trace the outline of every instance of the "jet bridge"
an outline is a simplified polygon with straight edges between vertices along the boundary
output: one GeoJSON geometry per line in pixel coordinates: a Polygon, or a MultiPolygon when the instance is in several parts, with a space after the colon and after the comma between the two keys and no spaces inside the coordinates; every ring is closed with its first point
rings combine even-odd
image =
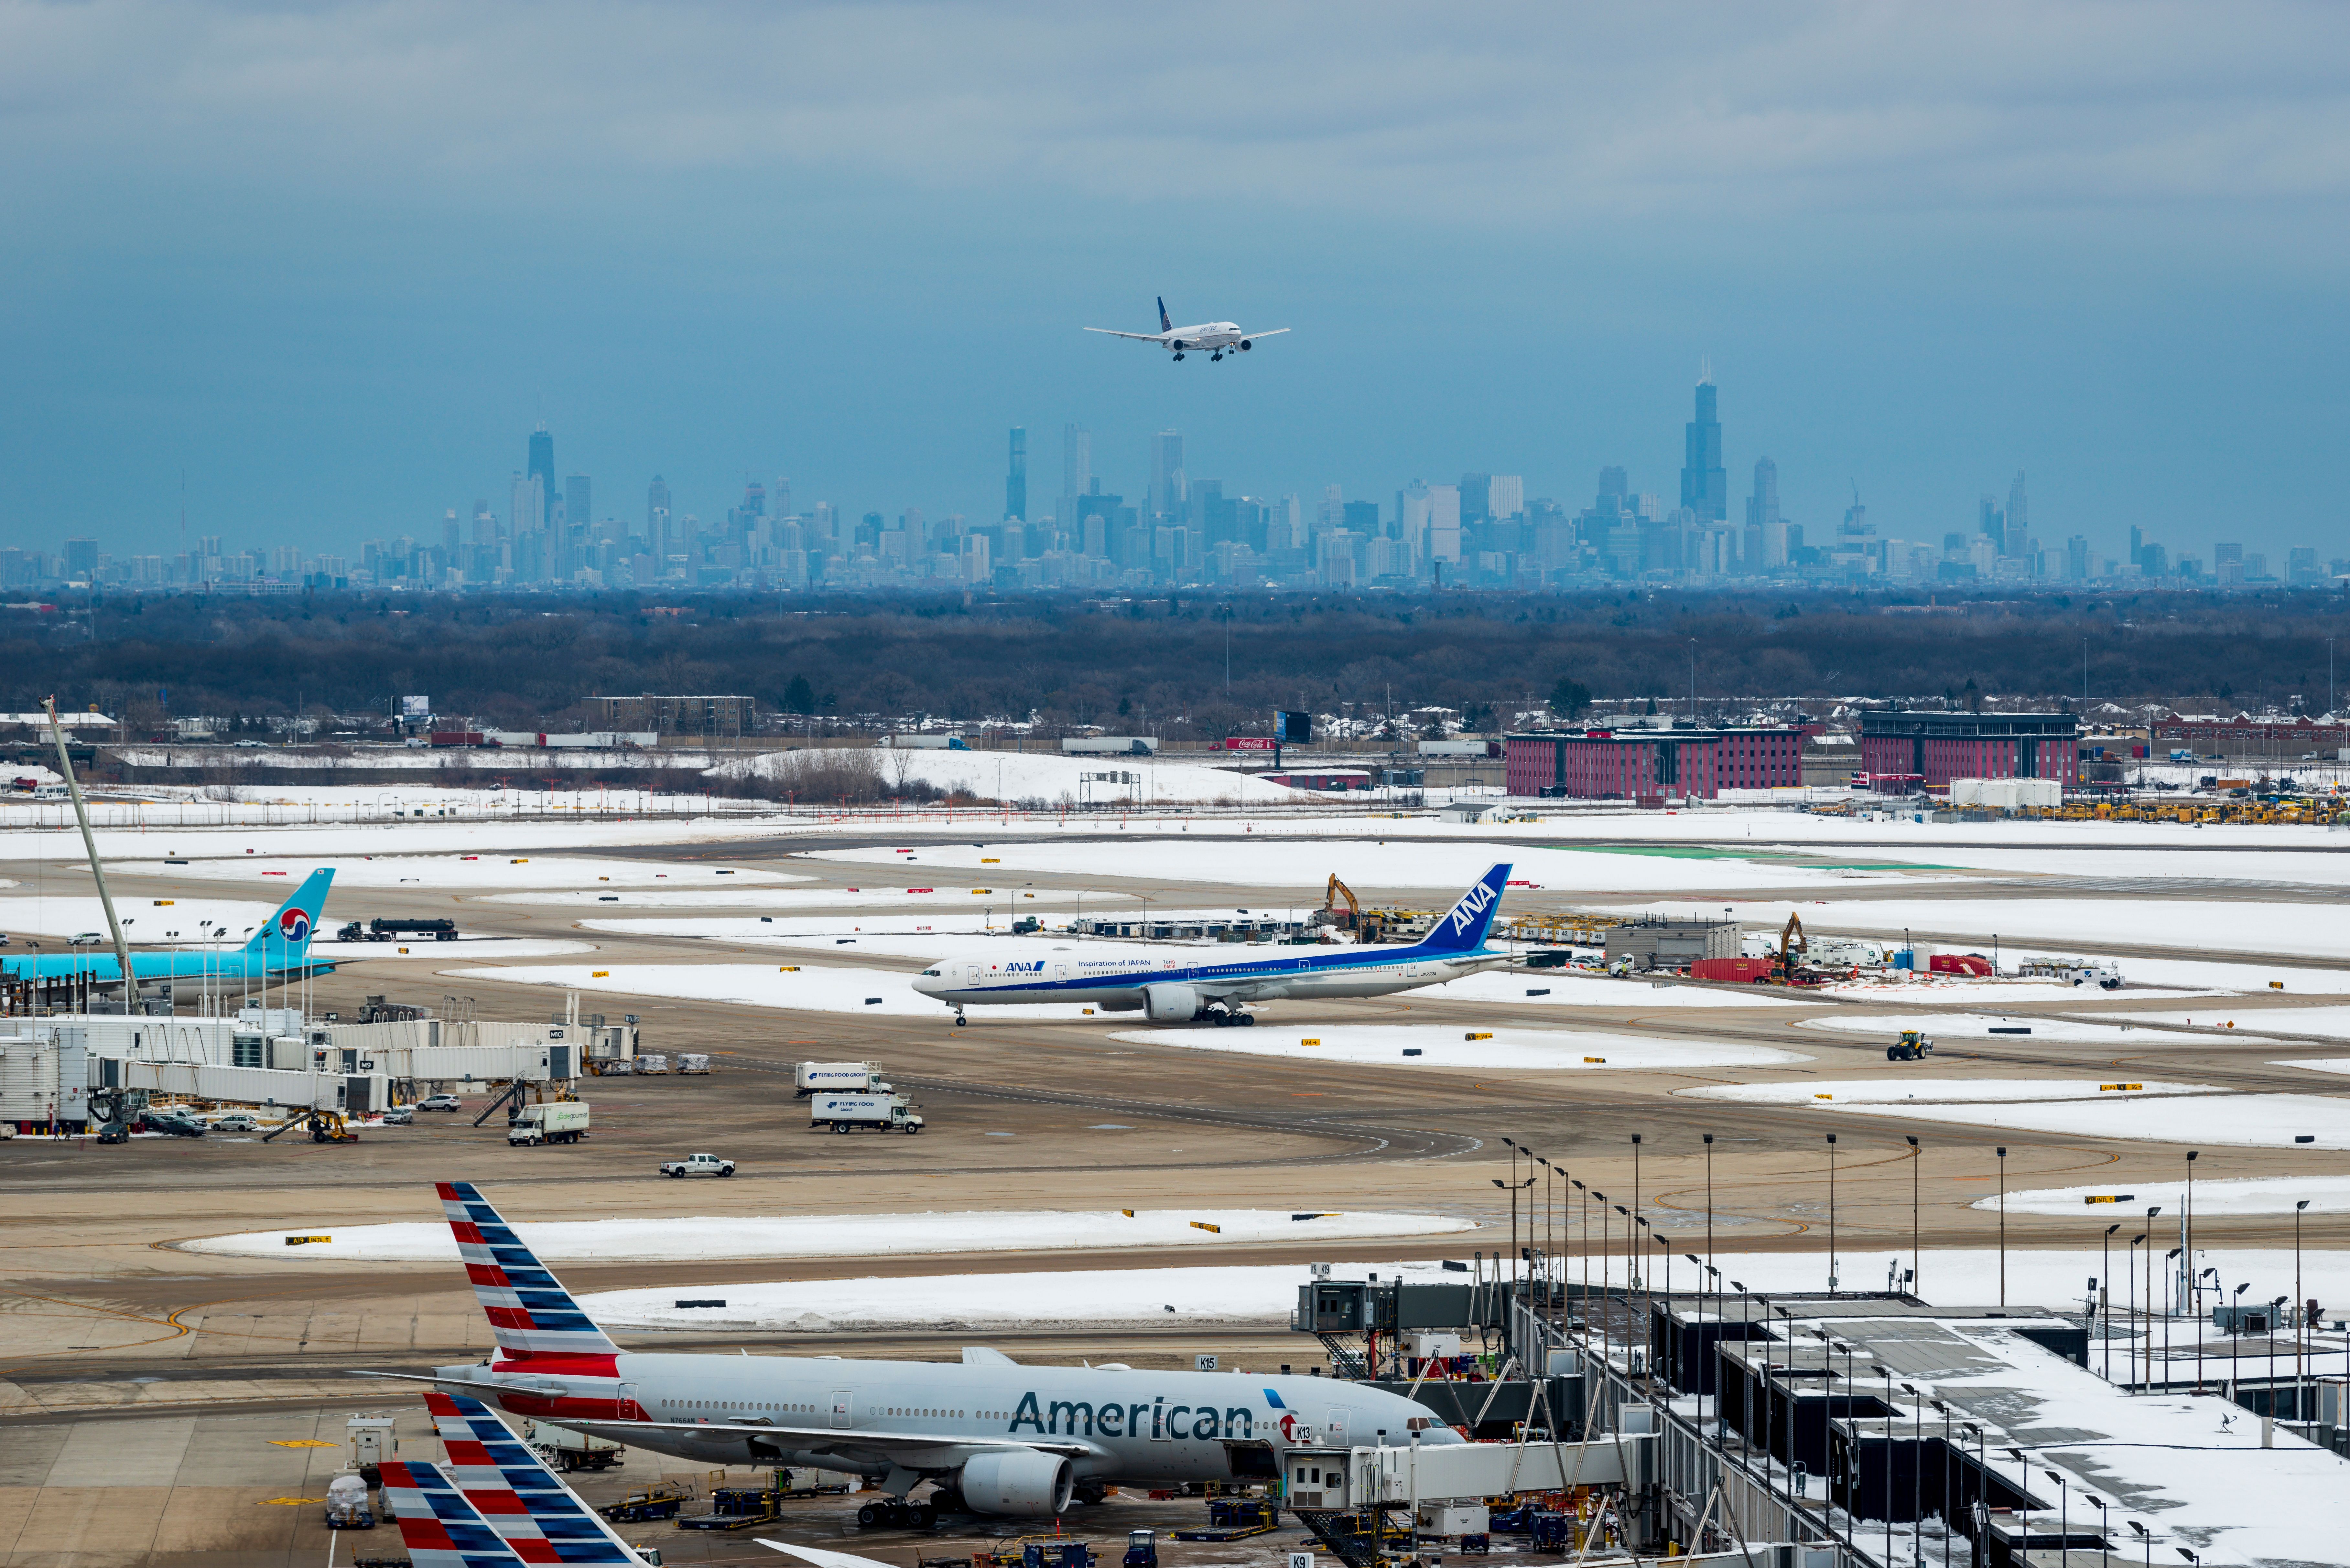
{"type": "Polygon", "coordinates": [[[1648,1483],[1654,1472],[1654,1434],[1640,1433],[1598,1438],[1581,1442],[1466,1443],[1376,1448],[1292,1447],[1285,1453],[1285,1491],[1294,1511],[1347,1511],[1436,1500],[1491,1497],[1585,1487],[1615,1487],[1636,1491],[1648,1483]]]}

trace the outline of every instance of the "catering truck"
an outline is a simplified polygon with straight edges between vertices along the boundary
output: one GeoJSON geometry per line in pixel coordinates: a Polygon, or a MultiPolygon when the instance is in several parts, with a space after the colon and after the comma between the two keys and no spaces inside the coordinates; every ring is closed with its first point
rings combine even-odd
{"type": "Polygon", "coordinates": [[[552,1101],[523,1106],[508,1128],[507,1136],[510,1146],[577,1142],[588,1136],[590,1117],[588,1104],[579,1101],[552,1101]]]}
{"type": "Polygon", "coordinates": [[[919,1134],[925,1124],[923,1117],[914,1114],[904,1096],[893,1094],[871,1094],[817,1093],[810,1097],[811,1130],[827,1127],[837,1134],[867,1129],[919,1134]]]}
{"type": "Polygon", "coordinates": [[[879,1081],[879,1067],[875,1064],[861,1062],[801,1062],[795,1071],[795,1097],[805,1098],[826,1091],[852,1094],[886,1094],[891,1091],[891,1085],[879,1081]]]}

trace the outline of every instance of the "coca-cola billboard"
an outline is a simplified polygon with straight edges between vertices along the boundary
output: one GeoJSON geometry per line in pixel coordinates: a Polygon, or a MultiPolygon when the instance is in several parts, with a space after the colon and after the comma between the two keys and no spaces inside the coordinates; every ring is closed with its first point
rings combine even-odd
{"type": "Polygon", "coordinates": [[[1225,750],[1235,751],[1271,752],[1276,749],[1277,743],[1274,739],[1263,737],[1229,737],[1222,743],[1225,750]]]}

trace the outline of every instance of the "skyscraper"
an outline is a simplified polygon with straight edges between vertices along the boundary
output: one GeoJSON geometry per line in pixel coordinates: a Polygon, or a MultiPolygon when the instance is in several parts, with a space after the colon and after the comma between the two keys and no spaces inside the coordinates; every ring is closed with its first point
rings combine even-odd
{"type": "Polygon", "coordinates": [[[1165,514],[1179,514],[1186,497],[1182,438],[1179,431],[1164,431],[1152,436],[1150,446],[1151,490],[1148,502],[1155,513],[1165,514]]]}
{"type": "Polygon", "coordinates": [[[648,487],[647,517],[644,536],[648,551],[659,564],[671,550],[671,523],[672,514],[671,493],[660,475],[656,474],[648,487]]]}
{"type": "Polygon", "coordinates": [[[1461,498],[1461,512],[1463,524],[1473,524],[1486,521],[1492,515],[1488,510],[1492,475],[1481,472],[1467,472],[1462,475],[1458,487],[1461,498]]]}
{"type": "Polygon", "coordinates": [[[1754,466],[1752,490],[1748,501],[1742,551],[1744,567],[1749,573],[1774,569],[1787,565],[1786,529],[1780,515],[1775,462],[1766,456],[1759,459],[1754,466]]]}
{"type": "Polygon", "coordinates": [[[1504,522],[1523,514],[1524,511],[1523,479],[1522,475],[1492,475],[1488,483],[1487,514],[1494,521],[1504,522]]]}
{"type": "MultiPolygon", "coordinates": [[[[576,532],[592,521],[591,486],[589,477],[583,475],[570,475],[564,480],[564,506],[567,522],[576,532]]],[[[585,533],[577,533],[576,537],[588,538],[585,533]]]]}
{"type": "Polygon", "coordinates": [[[2028,505],[2025,491],[2025,476],[2020,470],[2012,484],[2005,523],[2005,556],[2020,557],[2026,553],[2028,546],[2028,505]]]}
{"type": "Polygon", "coordinates": [[[1695,389],[1695,417],[1685,428],[1685,462],[1681,473],[1681,505],[1690,510],[1700,521],[1727,520],[1727,474],[1722,466],[1721,429],[1716,413],[1716,392],[1709,369],[1695,389]]]}
{"type": "Polygon", "coordinates": [[[1027,514],[1025,430],[1015,426],[1009,431],[1009,466],[1006,483],[1004,518],[1025,521],[1027,514]]]}
{"type": "MultiPolygon", "coordinates": [[[[531,527],[546,527],[551,519],[554,498],[557,493],[554,463],[552,436],[542,422],[529,439],[526,473],[539,483],[540,512],[531,527]]],[[[519,533],[523,525],[518,518],[515,525],[519,533]]]]}

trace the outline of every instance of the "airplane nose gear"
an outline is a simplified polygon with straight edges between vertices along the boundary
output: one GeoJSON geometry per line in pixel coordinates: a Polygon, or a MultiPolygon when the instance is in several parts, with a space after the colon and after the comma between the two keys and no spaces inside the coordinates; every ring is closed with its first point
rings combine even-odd
{"type": "Polygon", "coordinates": [[[966,1027],[968,1021],[962,1008],[959,1005],[956,1009],[955,1027],[966,1027]]]}

